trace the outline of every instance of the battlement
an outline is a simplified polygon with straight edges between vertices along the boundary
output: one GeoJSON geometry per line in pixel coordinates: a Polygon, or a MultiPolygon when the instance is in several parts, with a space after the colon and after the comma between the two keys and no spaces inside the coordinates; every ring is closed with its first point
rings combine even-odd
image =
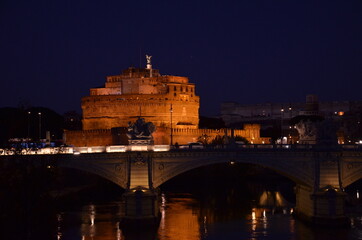
{"type": "MultiPolygon", "coordinates": [[[[265,144],[269,143],[269,138],[260,137],[260,125],[256,124],[251,124],[243,129],[208,129],[186,128],[172,128],[173,142],[181,145],[191,142],[197,142],[201,136],[206,135],[208,136],[210,141],[219,135],[221,137],[226,136],[230,137],[235,136],[241,136],[246,138],[250,142],[254,144],[265,144]]],[[[103,146],[119,144],[129,144],[126,136],[127,130],[126,128],[114,128],[112,129],[98,129],[78,131],[66,131],[66,138],[67,144],[79,147],[86,146],[103,146]]],[[[159,145],[169,145],[171,141],[171,128],[165,127],[157,127],[155,132],[153,134],[154,144],[159,145]]]]}

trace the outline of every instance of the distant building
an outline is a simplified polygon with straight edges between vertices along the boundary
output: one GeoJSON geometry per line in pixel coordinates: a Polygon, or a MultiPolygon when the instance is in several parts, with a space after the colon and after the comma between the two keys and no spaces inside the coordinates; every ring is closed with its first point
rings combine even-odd
{"type": "MultiPolygon", "coordinates": [[[[290,119],[299,115],[321,115],[327,117],[332,117],[344,115],[346,113],[356,114],[362,112],[362,101],[343,101],[319,102],[317,95],[307,95],[305,103],[272,103],[250,104],[241,104],[234,102],[226,102],[221,104],[221,117],[227,126],[231,126],[236,123],[261,122],[272,120],[286,120],[285,123],[290,119]]],[[[266,124],[261,127],[266,127],[266,124]]]]}
{"type": "Polygon", "coordinates": [[[321,116],[328,119],[331,119],[339,123],[340,127],[340,132],[343,130],[344,138],[349,139],[353,135],[359,135],[352,129],[361,129],[362,105],[362,101],[342,101],[320,102],[319,103],[317,95],[307,95],[305,103],[296,103],[292,102],[288,103],[273,103],[251,104],[241,104],[233,102],[226,102],[221,104],[221,116],[227,127],[236,127],[243,124],[252,123],[260,124],[263,130],[282,126],[279,136],[283,135],[286,136],[296,133],[291,125],[290,120],[297,116],[303,115],[316,116],[321,116]]]}
{"type": "Polygon", "coordinates": [[[82,121],[83,127],[83,131],[66,131],[66,143],[77,146],[123,144],[127,142],[125,134],[129,122],[133,122],[139,117],[144,118],[146,122],[152,122],[156,127],[156,131],[153,135],[155,144],[167,144],[174,143],[183,144],[197,141],[200,136],[205,134],[213,138],[219,135],[231,134],[239,135],[246,138],[251,142],[260,143],[267,140],[260,138],[260,126],[253,124],[245,125],[243,130],[235,130],[233,133],[229,130],[198,129],[199,119],[199,106],[200,98],[196,94],[194,83],[190,83],[188,77],[161,75],[157,69],[153,69],[150,60],[150,56],[147,56],[147,68],[135,68],[131,67],[125,70],[120,75],[108,76],[104,87],[90,89],[90,95],[82,98],[82,104],[83,117],[82,121]]]}

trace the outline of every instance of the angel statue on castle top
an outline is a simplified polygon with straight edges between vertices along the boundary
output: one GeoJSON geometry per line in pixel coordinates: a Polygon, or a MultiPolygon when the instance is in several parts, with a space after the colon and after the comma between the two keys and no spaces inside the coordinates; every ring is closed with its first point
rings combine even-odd
{"type": "Polygon", "coordinates": [[[151,64],[151,60],[152,56],[146,55],[147,64],[151,64]]]}

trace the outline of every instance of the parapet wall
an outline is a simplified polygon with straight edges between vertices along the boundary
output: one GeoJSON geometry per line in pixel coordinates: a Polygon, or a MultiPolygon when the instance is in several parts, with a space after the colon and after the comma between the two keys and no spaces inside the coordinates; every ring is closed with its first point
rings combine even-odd
{"type": "Polygon", "coordinates": [[[65,131],[64,136],[65,134],[65,143],[68,145],[72,145],[77,147],[88,146],[102,146],[113,145],[113,140],[111,132],[111,129],[99,129],[95,130],[91,130],[69,131],[65,131]]]}
{"type": "MultiPolygon", "coordinates": [[[[246,124],[243,130],[223,129],[194,129],[172,128],[172,139],[173,144],[178,143],[179,145],[186,144],[190,142],[197,142],[202,135],[207,135],[210,141],[217,136],[223,137],[224,136],[241,136],[245,138],[250,142],[254,144],[258,144],[269,143],[269,138],[260,138],[260,125],[256,124],[246,124]]],[[[119,144],[124,145],[128,144],[128,140],[126,136],[127,128],[116,128],[112,129],[91,130],[75,131],[65,131],[65,140],[66,144],[79,147],[84,146],[100,146],[115,145],[119,144]]],[[[153,134],[154,144],[159,145],[167,145],[171,143],[171,129],[166,127],[157,127],[156,131],[153,134]]]]}
{"type": "Polygon", "coordinates": [[[183,144],[187,144],[189,142],[197,142],[199,137],[203,135],[207,135],[211,141],[213,139],[217,136],[227,136],[231,137],[240,136],[246,138],[250,143],[258,144],[269,143],[269,138],[260,138],[260,124],[246,124],[242,130],[236,129],[176,129],[178,128],[173,129],[173,143],[183,144]]]}

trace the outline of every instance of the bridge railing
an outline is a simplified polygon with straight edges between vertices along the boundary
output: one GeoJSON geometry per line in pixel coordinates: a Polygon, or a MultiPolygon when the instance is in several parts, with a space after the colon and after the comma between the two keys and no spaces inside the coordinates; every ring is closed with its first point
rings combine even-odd
{"type": "Polygon", "coordinates": [[[17,149],[13,148],[5,149],[0,149],[0,155],[33,155],[56,154],[74,154],[97,153],[113,153],[118,152],[141,151],[153,151],[157,152],[166,151],[207,151],[212,150],[219,151],[228,150],[226,151],[237,150],[241,151],[246,150],[254,150],[258,151],[269,150],[288,151],[299,150],[332,150],[339,151],[337,150],[350,151],[362,151],[362,144],[348,145],[334,145],[330,146],[326,145],[292,144],[237,144],[235,145],[209,145],[196,148],[198,149],[188,148],[176,148],[175,146],[165,145],[160,145],[140,146],[136,147],[129,145],[96,146],[84,147],[59,147],[35,148],[25,148],[17,149]]]}
{"type": "Polygon", "coordinates": [[[281,150],[283,149],[287,150],[288,149],[292,149],[296,150],[297,149],[310,150],[315,149],[319,149],[323,148],[324,149],[329,148],[327,149],[352,150],[362,150],[362,145],[357,144],[351,145],[347,145],[343,144],[339,145],[326,145],[306,144],[245,144],[243,145],[236,145],[235,148],[240,149],[277,149],[281,150]]]}
{"type": "Polygon", "coordinates": [[[143,145],[113,145],[111,146],[100,146],[78,147],[57,147],[35,148],[10,148],[0,149],[0,155],[33,155],[56,154],[73,154],[78,155],[76,154],[95,153],[112,153],[116,152],[139,151],[153,151],[157,152],[166,151],[170,151],[170,145],[149,145],[151,146],[143,145]]]}
{"type": "Polygon", "coordinates": [[[207,145],[202,147],[194,148],[177,148],[173,147],[172,149],[180,151],[195,150],[199,150],[199,151],[207,149],[208,150],[223,150],[221,149],[229,150],[233,149],[242,151],[243,150],[278,150],[282,151],[295,150],[318,150],[322,149],[335,150],[357,150],[362,151],[362,145],[355,144],[353,145],[327,145],[305,144],[237,144],[231,145],[233,144],[224,145],[207,145]]]}
{"type": "Polygon", "coordinates": [[[48,154],[73,154],[73,148],[71,147],[47,147],[45,148],[8,148],[0,149],[0,155],[34,155],[43,154],[41,155],[48,154]]]}

